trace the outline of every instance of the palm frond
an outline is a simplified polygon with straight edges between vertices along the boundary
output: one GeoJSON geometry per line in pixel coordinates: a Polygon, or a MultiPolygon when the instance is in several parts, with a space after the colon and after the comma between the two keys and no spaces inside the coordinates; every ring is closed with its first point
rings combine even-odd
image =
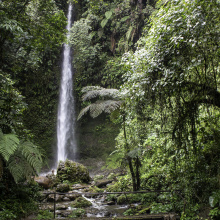
{"type": "Polygon", "coordinates": [[[13,155],[13,154],[18,147],[19,143],[19,140],[15,134],[3,134],[1,130],[0,131],[0,155],[2,155],[3,159],[7,161],[8,161],[11,155],[13,155]]]}

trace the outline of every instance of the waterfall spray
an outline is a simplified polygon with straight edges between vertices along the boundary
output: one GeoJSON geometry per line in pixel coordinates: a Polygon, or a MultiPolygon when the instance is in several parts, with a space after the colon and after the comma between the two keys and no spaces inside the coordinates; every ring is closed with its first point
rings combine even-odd
{"type": "MultiPolygon", "coordinates": [[[[61,76],[61,80],[60,91],[58,111],[57,122],[57,165],[60,160],[64,161],[68,158],[75,160],[76,158],[76,154],[77,144],[75,136],[75,120],[76,122],[75,115],[74,101],[73,90],[73,72],[71,62],[71,49],[69,45],[65,43],[63,51],[63,58],[61,76]]],[[[70,30],[72,23],[72,6],[73,5],[69,4],[68,11],[68,23],[66,28],[68,32],[67,36],[68,38],[70,30]]]]}

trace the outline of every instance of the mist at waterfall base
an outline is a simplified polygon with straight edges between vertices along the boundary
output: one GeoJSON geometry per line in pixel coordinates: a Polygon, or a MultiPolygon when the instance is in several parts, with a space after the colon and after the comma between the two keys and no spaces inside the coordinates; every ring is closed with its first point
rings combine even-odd
{"type": "MultiPolygon", "coordinates": [[[[55,166],[56,168],[60,160],[65,161],[67,158],[73,160],[77,159],[76,153],[77,155],[77,146],[75,126],[76,126],[75,106],[73,92],[73,78],[72,57],[71,48],[68,44],[64,44],[63,51],[63,57],[61,75],[60,91],[59,98],[59,102],[57,120],[57,154],[55,166]]],[[[67,38],[69,37],[69,33],[73,22],[72,16],[73,10],[73,6],[69,3],[68,10],[68,16],[67,14],[68,23],[66,28],[68,32],[67,34],[67,38]]]]}

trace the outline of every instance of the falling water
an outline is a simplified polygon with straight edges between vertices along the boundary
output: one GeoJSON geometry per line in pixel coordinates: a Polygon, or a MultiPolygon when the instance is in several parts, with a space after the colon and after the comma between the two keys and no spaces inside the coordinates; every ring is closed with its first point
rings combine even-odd
{"type": "MultiPolygon", "coordinates": [[[[76,149],[77,147],[75,135],[75,111],[74,107],[73,86],[73,73],[71,63],[71,49],[69,45],[65,43],[63,53],[63,58],[61,78],[60,92],[58,112],[57,125],[57,164],[60,160],[64,161],[67,158],[75,160],[76,158],[76,149]]],[[[69,4],[68,11],[68,23],[66,28],[68,31],[67,36],[68,38],[70,30],[72,23],[72,6],[73,5],[69,4]]]]}

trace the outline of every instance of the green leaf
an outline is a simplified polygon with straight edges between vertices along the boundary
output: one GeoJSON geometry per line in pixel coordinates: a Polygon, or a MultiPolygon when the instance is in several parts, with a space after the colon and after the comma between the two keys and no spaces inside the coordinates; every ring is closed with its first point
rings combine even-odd
{"type": "Polygon", "coordinates": [[[98,30],[98,35],[100,39],[102,37],[104,32],[103,28],[101,28],[98,30]]]}
{"type": "Polygon", "coordinates": [[[112,11],[108,11],[106,13],[105,11],[105,16],[107,19],[111,19],[110,18],[112,15],[113,14],[112,11]]]}
{"type": "Polygon", "coordinates": [[[120,21],[122,22],[127,21],[130,17],[131,16],[126,16],[122,18],[121,19],[120,21]]]}
{"type": "Polygon", "coordinates": [[[101,27],[104,28],[106,25],[108,21],[108,19],[103,19],[101,23],[101,27]]]}
{"type": "Polygon", "coordinates": [[[209,199],[209,203],[211,207],[214,207],[215,205],[215,198],[212,196],[210,196],[209,199]]]}
{"type": "Polygon", "coordinates": [[[130,26],[126,34],[126,39],[129,40],[130,39],[133,28],[133,26],[130,26]]]}
{"type": "Polygon", "coordinates": [[[141,150],[141,148],[137,148],[133,150],[128,153],[128,156],[132,158],[136,158],[136,157],[140,156],[141,150]]]}

